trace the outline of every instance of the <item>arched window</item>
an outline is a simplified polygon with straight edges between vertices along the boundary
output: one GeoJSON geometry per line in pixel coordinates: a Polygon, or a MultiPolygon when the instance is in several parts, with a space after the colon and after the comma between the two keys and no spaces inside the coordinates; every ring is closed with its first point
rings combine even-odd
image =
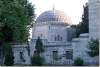
{"type": "Polygon", "coordinates": [[[59,42],[60,40],[60,36],[58,34],[57,39],[59,42]]]}
{"type": "Polygon", "coordinates": [[[60,37],[60,41],[62,41],[62,37],[60,37]]]}
{"type": "Polygon", "coordinates": [[[44,34],[40,34],[41,39],[43,35],[44,34]]]}
{"type": "Polygon", "coordinates": [[[57,41],[57,37],[55,37],[55,41],[57,41]]]}

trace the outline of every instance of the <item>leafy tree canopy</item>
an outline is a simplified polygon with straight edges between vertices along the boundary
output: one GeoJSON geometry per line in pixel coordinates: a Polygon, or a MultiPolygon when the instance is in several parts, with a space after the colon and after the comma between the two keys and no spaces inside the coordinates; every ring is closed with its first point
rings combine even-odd
{"type": "Polygon", "coordinates": [[[76,29],[76,37],[80,37],[78,36],[83,33],[88,33],[89,31],[89,21],[88,14],[89,16],[88,9],[88,5],[87,2],[85,6],[83,6],[84,12],[83,10],[82,21],[77,25],[72,25],[71,27],[76,29]]]}
{"type": "Polygon", "coordinates": [[[11,49],[10,45],[11,46],[11,44],[9,45],[8,43],[24,43],[28,41],[29,33],[29,29],[32,25],[32,21],[34,21],[34,16],[35,18],[34,11],[34,6],[32,6],[32,4],[27,1],[29,0],[0,0],[0,46],[2,43],[3,47],[3,51],[5,59],[4,64],[7,65],[12,65],[13,63],[13,58],[11,49]]]}
{"type": "MultiPolygon", "coordinates": [[[[28,40],[28,34],[29,36],[28,32],[30,31],[28,31],[30,26],[32,25],[32,21],[34,18],[34,7],[26,0],[0,0],[0,37],[1,41],[3,41],[1,40],[5,38],[8,39],[5,37],[9,37],[9,35],[5,36],[7,34],[3,34],[6,33],[11,33],[12,38],[11,43],[12,41],[15,42],[24,42],[28,40]],[[7,29],[6,26],[7,28],[8,26],[8,30],[6,31],[4,31],[5,30],[5,27],[7,29]],[[5,32],[2,33],[2,29],[3,31],[5,32]],[[4,38],[1,38],[3,35],[4,38]]],[[[9,42],[9,39],[8,40],[9,42]]]]}

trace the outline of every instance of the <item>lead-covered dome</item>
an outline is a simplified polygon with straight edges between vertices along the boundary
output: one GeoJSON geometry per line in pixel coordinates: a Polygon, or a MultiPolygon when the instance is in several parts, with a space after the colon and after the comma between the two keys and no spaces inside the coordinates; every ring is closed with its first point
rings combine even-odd
{"type": "Polygon", "coordinates": [[[59,22],[63,22],[69,24],[71,24],[71,20],[70,20],[69,16],[67,16],[64,12],[57,10],[48,10],[50,11],[46,11],[41,14],[40,15],[36,20],[37,23],[46,22],[55,22],[53,21],[59,22]]]}

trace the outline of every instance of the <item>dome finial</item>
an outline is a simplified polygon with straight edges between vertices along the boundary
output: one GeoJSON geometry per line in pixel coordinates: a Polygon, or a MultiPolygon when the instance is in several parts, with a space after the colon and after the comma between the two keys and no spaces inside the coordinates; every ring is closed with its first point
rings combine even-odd
{"type": "Polygon", "coordinates": [[[53,12],[55,9],[55,5],[53,3],[53,12]]]}

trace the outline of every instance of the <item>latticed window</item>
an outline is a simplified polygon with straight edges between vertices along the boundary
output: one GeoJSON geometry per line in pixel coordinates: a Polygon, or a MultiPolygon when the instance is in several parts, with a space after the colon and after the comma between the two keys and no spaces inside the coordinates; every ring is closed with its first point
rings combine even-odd
{"type": "Polygon", "coordinates": [[[73,51],[66,51],[66,55],[65,53],[66,59],[73,59],[73,51]]]}
{"type": "Polygon", "coordinates": [[[53,59],[56,60],[58,59],[58,51],[53,51],[53,59]]]}

